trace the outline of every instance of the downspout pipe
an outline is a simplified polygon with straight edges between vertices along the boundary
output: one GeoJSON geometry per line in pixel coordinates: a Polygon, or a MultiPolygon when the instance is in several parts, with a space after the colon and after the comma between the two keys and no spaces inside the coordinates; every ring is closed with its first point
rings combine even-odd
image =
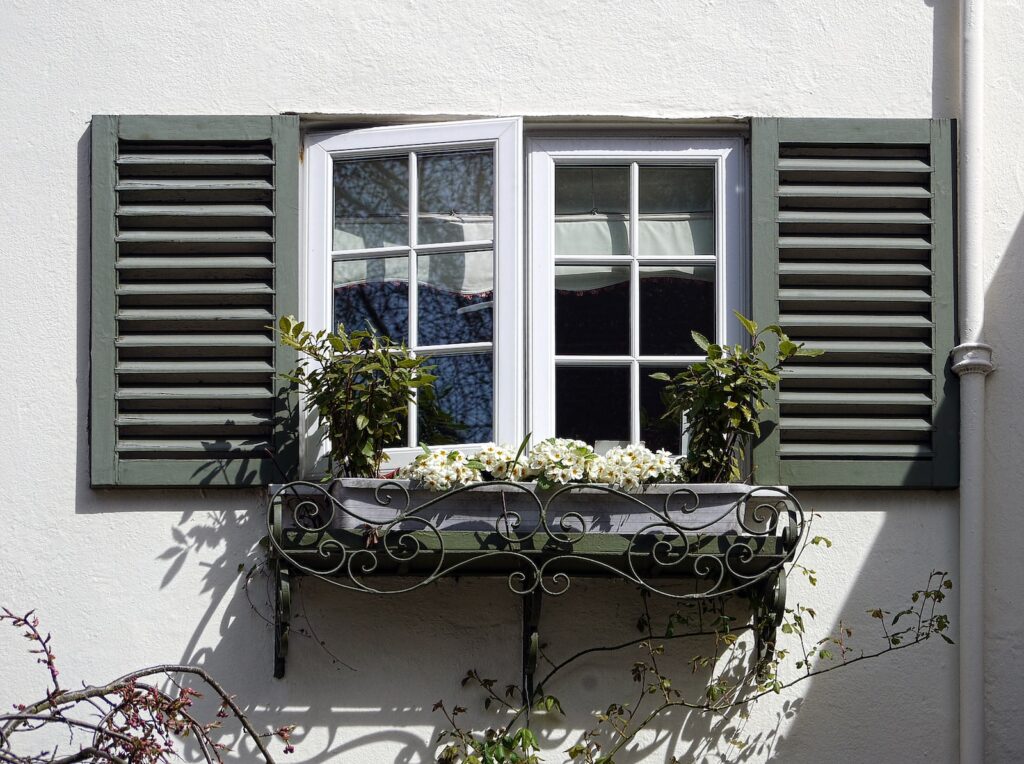
{"type": "Polygon", "coordinates": [[[959,745],[961,764],[981,764],[984,760],[984,636],[984,617],[985,381],[993,368],[991,347],[983,341],[984,315],[984,116],[983,0],[962,0],[960,26],[961,105],[959,126],[960,232],[959,263],[959,335],[961,343],[953,351],[952,370],[960,376],[960,400],[959,581],[960,595],[959,628],[959,745]]]}

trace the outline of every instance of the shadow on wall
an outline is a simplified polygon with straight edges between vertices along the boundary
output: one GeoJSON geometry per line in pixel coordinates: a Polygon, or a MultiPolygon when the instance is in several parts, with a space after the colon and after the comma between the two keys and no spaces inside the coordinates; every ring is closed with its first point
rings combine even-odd
{"type": "Polygon", "coordinates": [[[954,118],[959,114],[960,89],[959,66],[960,33],[959,14],[959,3],[950,3],[943,0],[922,0],[926,6],[933,9],[932,40],[932,118],[954,118]]]}
{"type": "MultiPolygon", "coordinates": [[[[437,749],[433,742],[446,725],[441,713],[430,710],[437,700],[468,707],[467,724],[477,730],[502,724],[499,714],[482,710],[483,691],[459,685],[468,668],[497,680],[497,688],[520,683],[520,598],[508,591],[504,578],[445,579],[412,594],[384,596],[345,591],[316,580],[302,579],[294,596],[293,628],[308,635],[292,634],[286,678],[272,680],[271,592],[266,577],[254,576],[248,602],[239,566],[253,563],[257,539],[266,531],[261,513],[185,513],[161,557],[169,562],[163,585],[172,586],[182,566],[201,564],[206,568],[195,599],[206,604],[202,618],[182,628],[182,661],[202,664],[245,704],[253,721],[263,728],[296,723],[297,762],[431,762],[437,749]]],[[[758,702],[746,712],[715,716],[676,709],[659,717],[615,760],[623,764],[662,761],[757,761],[818,762],[841,751],[852,761],[871,761],[883,745],[892,757],[909,761],[927,751],[929,761],[955,761],[956,697],[956,650],[938,641],[842,670],[758,702]]],[[[792,575],[790,601],[814,607],[819,615],[809,631],[816,636],[834,631],[841,619],[854,629],[853,647],[869,652],[881,646],[877,624],[865,611],[876,606],[896,611],[936,564],[955,569],[955,493],[916,492],[888,502],[887,512],[877,511],[887,501],[881,493],[806,496],[804,502],[823,511],[815,532],[830,536],[836,544],[828,553],[809,553],[804,562],[817,570],[818,588],[809,588],[803,575],[792,575]]],[[[583,649],[635,640],[642,602],[635,587],[623,581],[575,579],[567,595],[546,598],[540,631],[547,656],[556,663],[583,649]]],[[[534,726],[545,748],[544,761],[556,762],[610,703],[636,703],[631,668],[645,653],[634,647],[587,656],[544,689],[560,699],[568,716],[535,715],[534,726]]],[[[692,675],[689,659],[713,649],[707,640],[670,642],[659,666],[689,698],[699,698],[704,684],[692,675]]],[[[674,607],[655,597],[650,602],[654,623],[663,622],[674,607]]],[[[955,596],[946,611],[955,613],[955,596]]]]}
{"type": "MultiPolygon", "coordinates": [[[[1024,516],[1019,510],[1021,455],[1024,451],[1024,430],[1019,412],[1024,395],[1024,304],[1020,298],[1024,285],[1024,218],[1019,218],[992,273],[987,277],[985,339],[994,349],[995,371],[986,381],[985,524],[985,640],[986,664],[986,761],[1007,762],[1019,760],[1024,738],[1020,722],[1020,689],[1024,684],[1024,645],[1019,635],[1024,631],[1024,615],[1021,610],[1019,584],[1024,578],[1024,564],[1018,543],[1024,532],[1024,516]]],[[[999,219],[999,206],[1006,205],[1016,214],[1024,188],[1024,168],[1019,163],[1006,166],[1001,186],[1014,192],[994,202],[993,219],[999,219]]]]}
{"type": "MultiPolygon", "coordinates": [[[[191,554],[178,540],[201,546],[215,537],[228,551],[206,569],[202,598],[211,603],[182,656],[184,661],[198,663],[230,685],[259,727],[298,724],[295,740],[298,761],[432,762],[436,753],[435,738],[446,726],[442,713],[431,711],[436,700],[467,707],[466,724],[477,730],[503,725],[500,712],[482,710],[483,691],[459,685],[469,668],[496,679],[499,692],[520,681],[521,598],[508,590],[505,578],[444,580],[411,594],[386,596],[345,591],[313,579],[302,579],[294,596],[293,628],[307,635],[292,634],[286,678],[272,680],[272,633],[268,620],[272,598],[265,578],[254,577],[247,599],[234,550],[251,546],[251,533],[263,531],[254,520],[238,524],[231,521],[175,533],[175,543],[162,556],[175,562],[191,554]]],[[[547,600],[540,628],[547,656],[556,663],[585,648],[638,640],[636,623],[644,608],[635,587],[624,582],[575,580],[568,594],[547,600]]],[[[552,762],[595,722],[592,714],[613,702],[635,703],[636,686],[629,675],[633,663],[644,655],[635,644],[628,649],[586,657],[547,689],[564,703],[568,717],[535,715],[534,726],[552,762]]],[[[709,739],[733,732],[736,720],[674,712],[663,714],[617,762],[638,762],[671,750],[680,756],[699,758],[709,739]]],[[[661,670],[692,688],[690,656],[711,653],[713,642],[703,637],[684,646],[672,644],[661,660],[661,670]]],[[[649,602],[654,622],[664,622],[673,608],[655,598],[649,602]]]]}
{"type": "MultiPolygon", "coordinates": [[[[430,709],[436,700],[468,706],[473,727],[499,724],[497,716],[480,712],[480,691],[460,688],[460,680],[471,667],[504,683],[519,683],[520,600],[499,580],[446,580],[411,595],[384,597],[341,591],[315,581],[302,581],[296,593],[294,626],[311,632],[310,638],[292,637],[287,676],[272,680],[273,634],[266,620],[273,594],[256,577],[251,588],[254,610],[247,599],[238,565],[249,565],[264,530],[260,492],[144,491],[95,491],[90,488],[87,416],[78,416],[76,512],[177,511],[185,502],[204,511],[183,513],[167,540],[152,539],[153,555],[167,561],[161,588],[175,586],[185,566],[204,565],[200,588],[194,594],[199,620],[177,624],[183,661],[202,664],[237,695],[260,728],[297,723],[295,760],[314,762],[430,762],[444,720],[430,709]]],[[[819,678],[795,691],[757,704],[749,713],[715,717],[682,712],[663,715],[618,762],[753,761],[819,762],[839,752],[848,760],[954,761],[956,757],[956,652],[938,642],[819,678]]],[[[811,590],[801,576],[793,576],[790,600],[816,607],[815,634],[831,633],[841,618],[855,629],[854,642],[870,650],[878,625],[864,613],[875,606],[894,610],[934,567],[956,571],[956,505],[954,492],[869,493],[801,494],[806,507],[823,512],[817,531],[834,539],[836,550],[808,564],[818,570],[819,586],[811,590]]],[[[621,581],[576,582],[562,599],[546,603],[541,628],[549,656],[556,661],[584,648],[634,639],[641,602],[634,587],[621,581]]],[[[561,698],[569,717],[537,721],[551,762],[593,723],[592,713],[629,699],[635,686],[628,675],[639,650],[629,649],[587,657],[547,690],[561,698]]],[[[990,292],[990,339],[1004,358],[1024,358],[1017,304],[1023,266],[1019,258],[1005,257],[990,292]]],[[[934,12],[933,116],[948,116],[956,110],[956,5],[925,0],[934,12]]],[[[989,515],[989,552],[998,567],[990,582],[1019,580],[1021,562],[1014,545],[1022,521],[1007,513],[989,515]]],[[[90,273],[90,133],[86,131],[78,142],[78,274],[90,273]]],[[[992,636],[1009,656],[1019,652],[1020,616],[1008,587],[996,584],[991,595],[992,636]]],[[[85,277],[78,278],[78,411],[89,410],[90,285],[85,277]]],[[[1020,448],[990,454],[990,486],[1008,496],[1020,448]]],[[[1021,397],[1016,374],[995,375],[989,387],[993,408],[1011,409],[1021,397]]],[[[1011,446],[1023,438],[1015,419],[992,416],[993,442],[1011,446]]],[[[670,651],[662,670],[684,679],[691,674],[686,659],[706,646],[670,651]]],[[[990,678],[995,688],[1020,686],[1020,661],[1004,661],[990,678]]],[[[1018,228],[1009,252],[1024,250],[1024,236],[1018,228]]],[[[654,600],[651,606],[664,617],[667,605],[654,600]]],[[[995,709],[996,714],[1014,714],[1012,704],[995,709]]],[[[956,613],[955,596],[946,611],[956,613]]]]}
{"type": "MultiPolygon", "coordinates": [[[[816,531],[832,539],[834,547],[806,563],[817,570],[818,585],[812,588],[800,574],[790,576],[789,606],[800,603],[818,610],[809,633],[821,636],[838,633],[840,624],[852,628],[851,656],[876,652],[886,645],[879,623],[867,613],[877,607],[893,613],[912,605],[911,592],[925,587],[932,570],[950,571],[955,587],[941,607],[953,619],[952,639],[957,640],[957,493],[953,491],[806,492],[799,493],[804,504],[821,514],[816,531]]],[[[790,762],[813,762],[841,752],[848,761],[903,761],[956,762],[958,705],[957,648],[936,639],[818,677],[798,689],[803,706],[774,744],[769,759],[790,762]]]]}

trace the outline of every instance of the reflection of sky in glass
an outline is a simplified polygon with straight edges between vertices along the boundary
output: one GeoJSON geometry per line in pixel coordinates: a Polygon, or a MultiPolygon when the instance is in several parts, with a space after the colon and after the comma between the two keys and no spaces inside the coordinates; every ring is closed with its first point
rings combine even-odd
{"type": "MultiPolygon", "coordinates": [[[[333,265],[333,319],[350,331],[369,330],[415,347],[494,342],[494,255],[490,248],[494,225],[494,160],[491,148],[417,153],[418,203],[417,237],[421,244],[486,241],[487,250],[416,255],[416,337],[410,337],[409,256],[337,256],[333,265]]],[[[334,208],[332,248],[336,252],[409,245],[410,169],[408,156],[335,160],[333,170],[334,208]]],[[[418,397],[418,441],[436,445],[493,440],[493,354],[489,351],[435,356],[430,361],[438,378],[432,390],[421,390],[418,397]]]]}
{"type": "Polygon", "coordinates": [[[493,440],[493,371],[492,354],[488,352],[432,357],[428,363],[434,367],[432,373],[439,378],[434,383],[432,393],[421,389],[418,402],[419,441],[430,445],[484,442],[493,440]]]}

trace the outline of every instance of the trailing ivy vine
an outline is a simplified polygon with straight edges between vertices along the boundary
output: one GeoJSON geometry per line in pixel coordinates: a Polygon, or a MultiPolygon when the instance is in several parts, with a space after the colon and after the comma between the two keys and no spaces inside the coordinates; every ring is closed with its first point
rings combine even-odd
{"type": "MultiPolygon", "coordinates": [[[[596,723],[552,760],[577,764],[615,764],[619,755],[663,714],[678,708],[690,713],[722,715],[738,711],[767,696],[778,695],[812,678],[922,644],[936,635],[949,644],[950,619],[941,607],[953,584],[945,571],[931,571],[924,586],[910,593],[908,605],[894,612],[875,607],[866,612],[878,622],[881,640],[870,650],[856,646],[852,627],[842,620],[833,632],[815,639],[809,628],[816,615],[815,609],[799,604],[787,609],[773,659],[759,664],[748,656],[749,636],[761,624],[737,621],[723,602],[700,603],[693,611],[677,609],[656,624],[648,605],[649,594],[641,590],[641,612],[636,625],[639,636],[617,644],[591,646],[557,662],[541,651],[549,666],[532,698],[524,698],[522,688],[509,683],[501,693],[496,688],[497,682],[472,668],[464,677],[461,685],[482,690],[484,710],[499,708],[502,724],[483,731],[468,729],[460,721],[467,707],[436,702],[433,710],[443,713],[448,726],[438,734],[436,761],[442,764],[536,764],[550,760],[541,756],[537,731],[529,725],[530,714],[564,715],[562,703],[552,691],[560,674],[581,659],[596,653],[639,651],[628,667],[635,688],[631,697],[611,701],[594,714],[596,723]],[[686,682],[670,674],[662,661],[668,645],[695,640],[709,644],[711,649],[692,652],[687,662],[692,675],[702,674],[705,678],[698,691],[685,691],[686,682]]],[[[816,571],[795,561],[794,568],[812,585],[816,585],[816,571]]],[[[813,536],[806,544],[828,549],[833,543],[823,536],[813,536]]],[[[741,749],[747,742],[737,736],[726,742],[741,749]]]]}

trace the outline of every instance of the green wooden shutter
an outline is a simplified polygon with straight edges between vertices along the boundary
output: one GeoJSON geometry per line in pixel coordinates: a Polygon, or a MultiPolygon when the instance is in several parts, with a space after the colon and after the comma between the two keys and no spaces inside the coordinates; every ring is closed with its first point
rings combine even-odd
{"type": "Polygon", "coordinates": [[[753,449],[757,482],[820,487],[942,487],[958,485],[958,383],[948,366],[955,337],[955,247],[952,125],[948,120],[754,119],[752,126],[752,222],[753,314],[759,324],[779,323],[792,338],[827,351],[822,356],[792,364],[765,419],[765,436],[753,449]]]}
{"type": "Polygon", "coordinates": [[[297,460],[295,400],[276,375],[294,365],[294,354],[278,346],[269,327],[280,313],[297,313],[299,136],[297,116],[96,116],[92,123],[92,262],[91,473],[94,486],[231,486],[263,484],[285,478],[275,466],[294,472],[297,460]]]}

